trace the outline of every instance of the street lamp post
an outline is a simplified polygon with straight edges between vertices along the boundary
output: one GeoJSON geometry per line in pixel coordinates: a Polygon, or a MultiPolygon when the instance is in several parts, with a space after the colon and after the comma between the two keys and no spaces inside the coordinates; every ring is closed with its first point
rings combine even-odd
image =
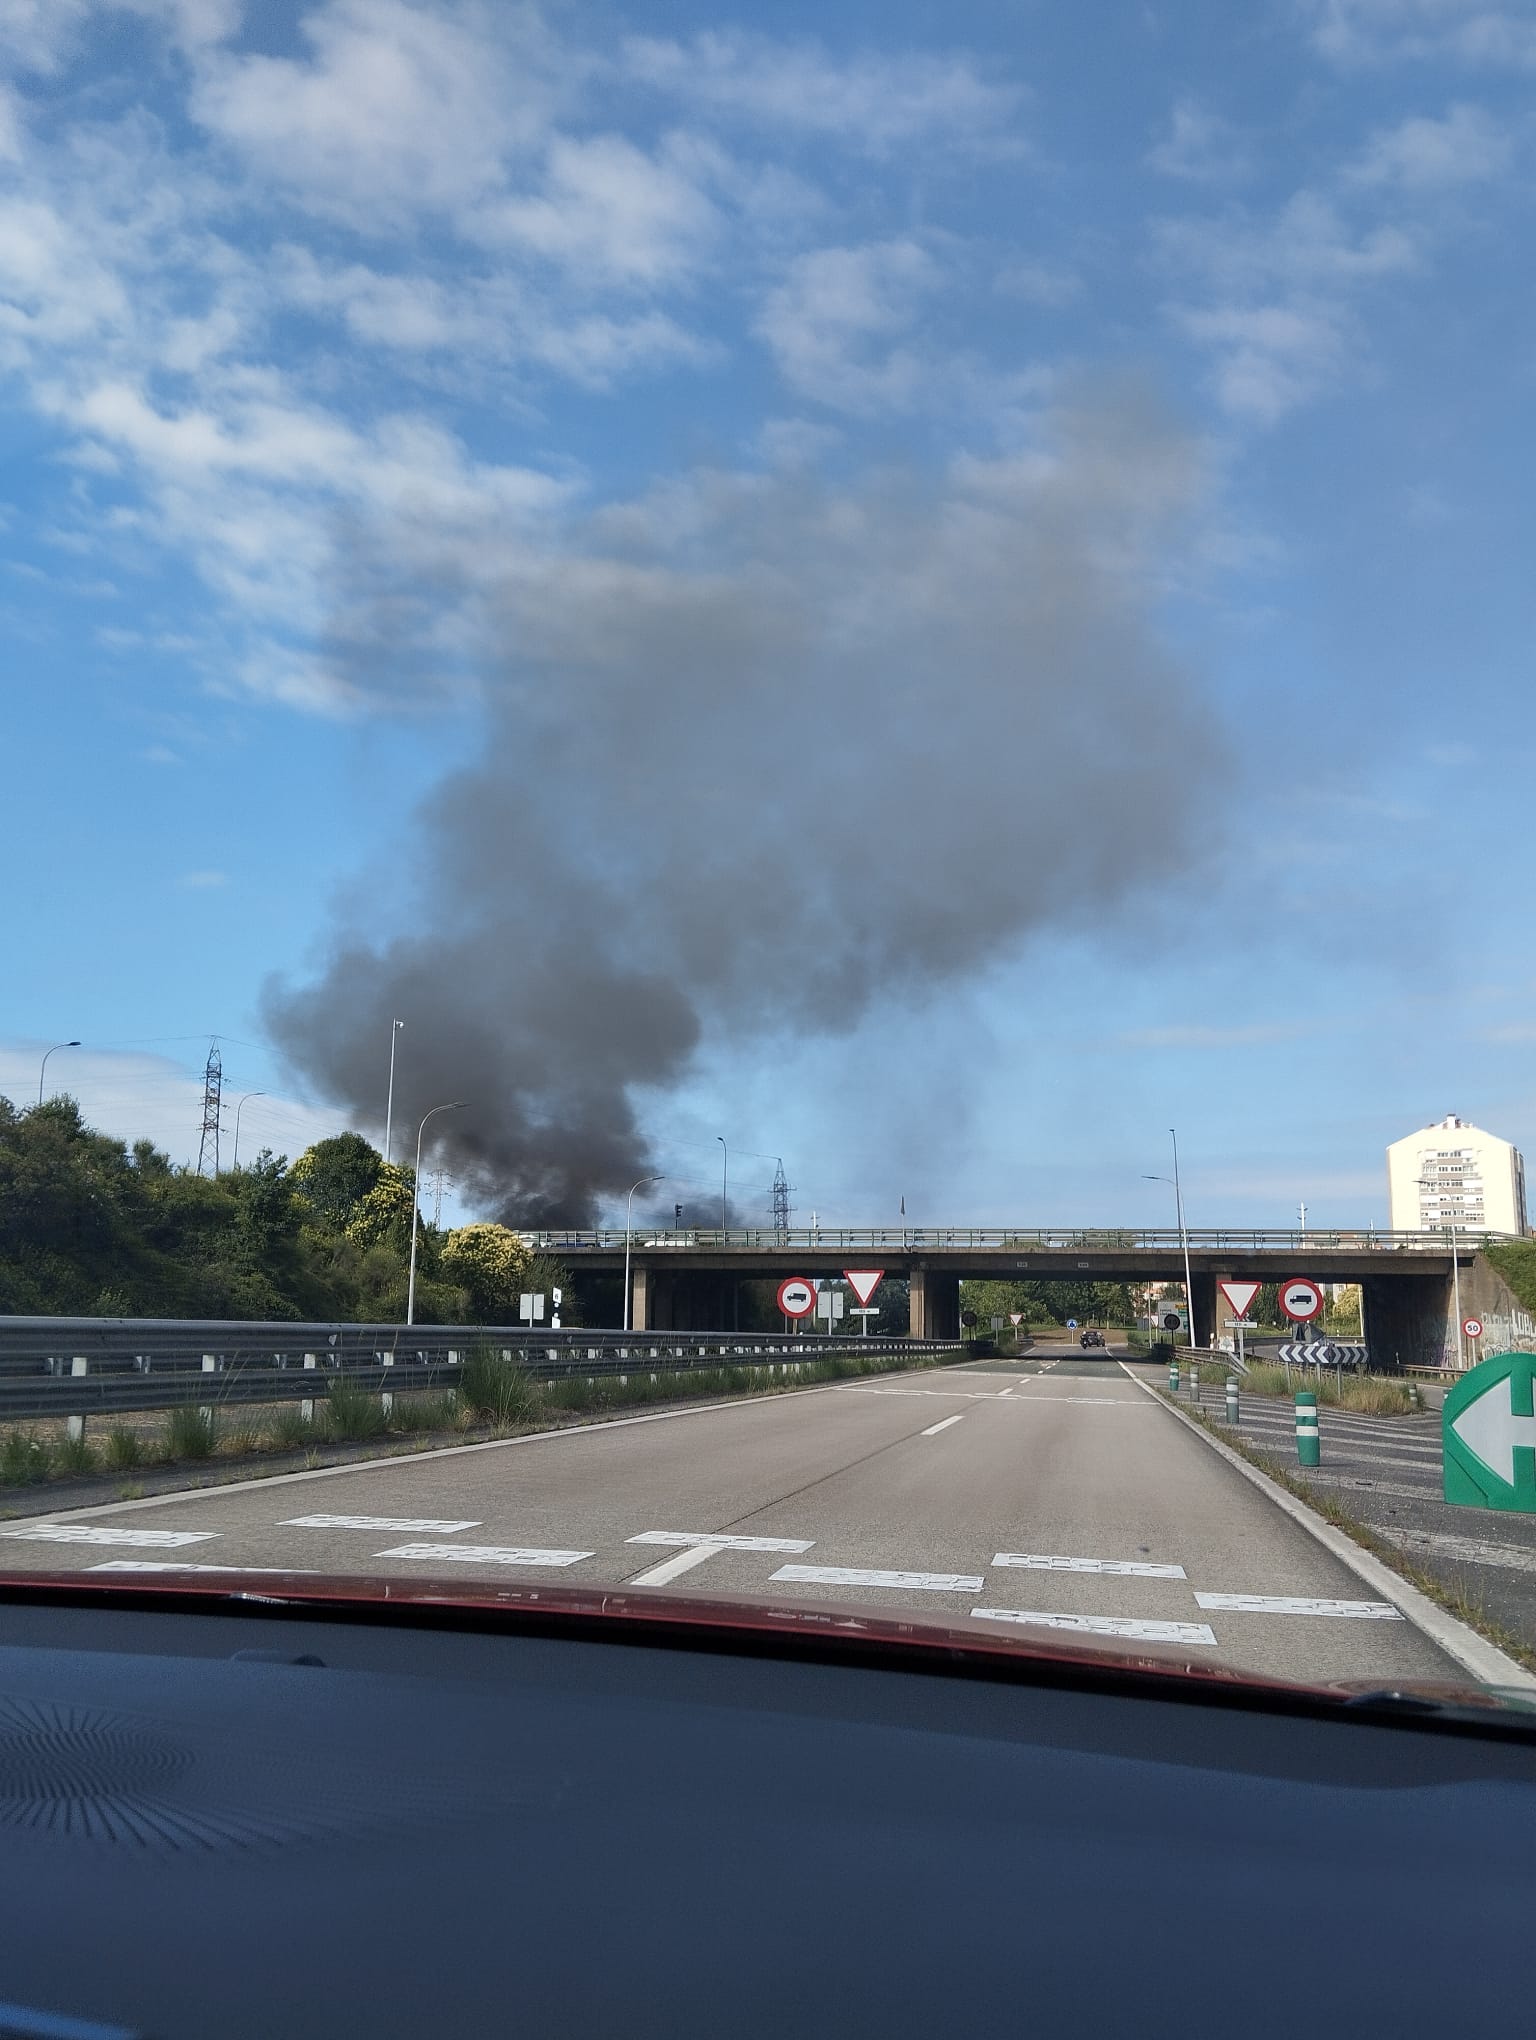
{"type": "Polygon", "coordinates": [[[387,1164],[392,1160],[392,1122],[396,1043],[399,1032],[403,1030],[404,1022],[395,1018],[392,1023],[386,1118],[386,1137],[384,1158],[387,1164]]]}
{"type": "Polygon", "coordinates": [[[629,1191],[626,1202],[626,1226],[624,1288],[623,1329],[627,1334],[631,1328],[631,1290],[630,1281],[633,1197],[640,1188],[666,1179],[660,1175],[652,1175],[639,1180],[629,1191]]]}
{"type": "Polygon", "coordinates": [[[1163,1182],[1175,1188],[1177,1217],[1185,1276],[1188,1329],[1190,1345],[1194,1346],[1194,1329],[1193,1296],[1187,1232],[1184,1219],[1178,1158],[1176,1131],[1170,1128],[1173,1148],[1175,1174],[1173,1178],[1144,1174],[1143,1179],[1163,1182]]]}
{"type": "Polygon", "coordinates": [[[728,1169],[728,1148],[724,1136],[716,1136],[723,1149],[722,1168],[721,1230],[723,1235],[727,1228],[727,1191],[728,1169]]]}
{"type": "Polygon", "coordinates": [[[425,1125],[437,1113],[465,1108],[466,1101],[453,1101],[430,1109],[423,1117],[418,1128],[415,1170],[412,1187],[413,1212],[406,1323],[409,1328],[414,1322],[414,1300],[420,1215],[419,1208],[419,1184],[422,1142],[425,1125]]]}
{"type": "Polygon", "coordinates": [[[268,1096],[260,1091],[242,1095],[237,1104],[235,1124],[234,1152],[232,1168],[238,1170],[238,1156],[240,1132],[240,1117],[243,1105],[251,1098],[268,1096]]]}
{"type": "Polygon", "coordinates": [[[52,1045],[45,1053],[41,1062],[38,1095],[38,1105],[42,1105],[44,1098],[44,1081],[47,1062],[52,1054],[63,1048],[76,1048],[82,1044],[78,1039],[52,1045]]]}

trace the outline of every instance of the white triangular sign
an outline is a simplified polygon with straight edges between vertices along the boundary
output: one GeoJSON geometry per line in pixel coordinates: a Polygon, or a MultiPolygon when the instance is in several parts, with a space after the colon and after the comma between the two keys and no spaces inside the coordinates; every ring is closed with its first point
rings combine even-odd
{"type": "Polygon", "coordinates": [[[860,1305],[868,1305],[875,1290],[883,1278],[884,1269],[866,1270],[844,1270],[844,1275],[854,1292],[860,1305]]]}
{"type": "Polygon", "coordinates": [[[1262,1285],[1257,1281],[1230,1281],[1222,1280],[1218,1285],[1238,1318],[1243,1318],[1262,1285]]]}
{"type": "Polygon", "coordinates": [[[1023,1313],[1014,1313],[1009,1313],[1010,1322],[1015,1326],[1022,1322],[1023,1313]]]}

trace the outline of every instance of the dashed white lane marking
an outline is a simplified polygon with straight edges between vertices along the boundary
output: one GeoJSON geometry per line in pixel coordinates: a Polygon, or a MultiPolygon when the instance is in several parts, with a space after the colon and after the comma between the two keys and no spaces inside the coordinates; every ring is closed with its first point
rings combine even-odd
{"type": "Polygon", "coordinates": [[[1404,1619],[1400,1611],[1387,1603],[1292,1596],[1273,1596],[1196,1592],[1196,1603],[1203,1609],[1288,1615],[1309,1615],[1335,1618],[1400,1621],[1404,1619]]]}
{"type": "Polygon", "coordinates": [[[452,1534],[460,1533],[480,1526],[479,1519],[456,1520],[434,1519],[401,1519],[379,1516],[317,1513],[284,1520],[284,1527],[452,1534]]]}
{"type": "Polygon", "coordinates": [[[957,1413],[946,1418],[923,1430],[921,1435],[925,1437],[932,1437],[956,1424],[963,1419],[964,1413],[957,1413]]]}
{"type": "Polygon", "coordinates": [[[315,1569],[279,1567],[254,1567],[184,1562],[120,1559],[97,1563],[84,1569],[88,1572],[179,1573],[298,1576],[311,1574],[315,1569]]]}
{"type": "Polygon", "coordinates": [[[773,1582],[877,1587],[979,1593],[983,1585],[982,1577],[947,1573],[929,1573],[850,1567],[791,1565],[782,1566],[770,1576],[773,1582]]]}
{"type": "Polygon", "coordinates": [[[664,1585],[716,1555],[722,1547],[712,1543],[700,1543],[689,1549],[684,1550],[646,1571],[634,1576],[627,1584],[633,1586],[664,1585]]]}
{"type": "Polygon", "coordinates": [[[672,1531],[650,1531],[627,1538],[628,1543],[667,1546],[689,1546],[705,1544],[717,1549],[765,1552],[803,1552],[813,1548],[814,1540],[805,1540],[746,1535],[702,1533],[687,1533],[672,1531]]]}
{"type": "Polygon", "coordinates": [[[1131,1561],[1100,1560],[1060,1556],[998,1552],[992,1562],[994,1566],[1035,1570],[1152,1578],[1185,1579],[1187,1575],[1182,1565],[1131,1561]]]}
{"type": "Polygon", "coordinates": [[[477,1565],[516,1565],[532,1567],[565,1567],[594,1556],[591,1550],[563,1550],[523,1547],[468,1546],[426,1543],[409,1543],[376,1553],[375,1557],[435,1561],[477,1565]]]}
{"type": "Polygon", "coordinates": [[[0,1532],[4,1536],[15,1540],[137,1548],[174,1548],[216,1539],[221,1533],[180,1531],[130,1530],[74,1524],[21,1528],[0,1532]]]}
{"type": "Polygon", "coordinates": [[[1085,1634],[1212,1646],[1216,1644],[1215,1632],[1206,1624],[1144,1619],[1078,1615],[1007,1609],[973,1608],[971,1613],[974,1618],[1046,1627],[1085,1634]]]}

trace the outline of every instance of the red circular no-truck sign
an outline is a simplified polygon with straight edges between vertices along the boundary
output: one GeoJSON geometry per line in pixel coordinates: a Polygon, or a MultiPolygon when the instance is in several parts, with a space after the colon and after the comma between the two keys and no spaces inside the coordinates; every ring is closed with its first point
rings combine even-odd
{"type": "Polygon", "coordinates": [[[1305,1323],[1314,1320],[1322,1311],[1324,1299],[1319,1285],[1306,1278],[1293,1278],[1279,1284],[1278,1299],[1282,1312],[1294,1322],[1305,1323]]]}
{"type": "Polygon", "coordinates": [[[815,1308],[816,1292],[812,1283],[802,1278],[788,1278],[780,1284],[777,1294],[778,1307],[785,1316],[798,1319],[810,1315],[815,1308]]]}
{"type": "Polygon", "coordinates": [[[1481,1338],[1484,1328],[1481,1320],[1475,1317],[1469,1317],[1464,1321],[1462,1329],[1465,1336],[1472,1339],[1481,1338]]]}

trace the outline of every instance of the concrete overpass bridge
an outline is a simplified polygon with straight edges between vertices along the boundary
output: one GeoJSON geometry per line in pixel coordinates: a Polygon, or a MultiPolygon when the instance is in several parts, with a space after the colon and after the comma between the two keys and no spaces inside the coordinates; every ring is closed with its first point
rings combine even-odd
{"type": "MultiPolygon", "coordinates": [[[[813,1229],[546,1230],[521,1235],[531,1247],[560,1258],[573,1272],[623,1276],[628,1263],[634,1329],[729,1330],[738,1327],[740,1283],[753,1278],[838,1277],[846,1267],[877,1267],[910,1283],[909,1328],[913,1337],[948,1338],[959,1334],[959,1282],[965,1278],[1173,1283],[1184,1288],[1186,1244],[1191,1280],[1194,1341],[1205,1346],[1218,1327],[1218,1280],[1249,1277],[1271,1284],[1290,1277],[1362,1284],[1368,1340],[1381,1364],[1434,1364],[1453,1337],[1453,1246],[1447,1234],[1366,1230],[1151,1229],[961,1227],[813,1229]]],[[[1464,1310],[1477,1309],[1497,1277],[1477,1256],[1482,1237],[1458,1234],[1455,1243],[1464,1310]]]]}

